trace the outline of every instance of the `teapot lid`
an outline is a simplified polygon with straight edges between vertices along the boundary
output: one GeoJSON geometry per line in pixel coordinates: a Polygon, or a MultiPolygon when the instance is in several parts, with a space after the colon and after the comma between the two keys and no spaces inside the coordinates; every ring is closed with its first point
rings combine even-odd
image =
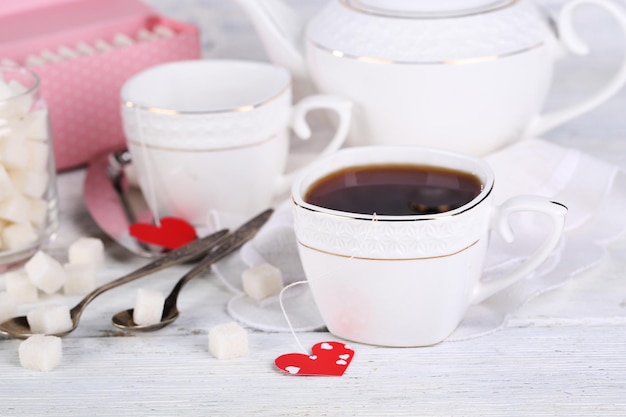
{"type": "Polygon", "coordinates": [[[307,48],[320,49],[339,57],[371,62],[420,64],[472,62],[509,56],[535,49],[547,43],[553,35],[547,15],[532,2],[525,0],[335,0],[330,2],[310,21],[306,33],[307,48]]]}
{"type": "Polygon", "coordinates": [[[390,17],[440,18],[459,17],[483,13],[507,6],[516,0],[345,0],[346,5],[363,12],[390,17]]]}

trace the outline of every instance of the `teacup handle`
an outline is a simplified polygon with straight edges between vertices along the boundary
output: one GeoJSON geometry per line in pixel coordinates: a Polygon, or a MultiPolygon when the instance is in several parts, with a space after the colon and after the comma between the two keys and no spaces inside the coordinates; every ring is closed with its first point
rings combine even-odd
{"type": "MultiPolygon", "coordinates": [[[[619,91],[626,83],[626,59],[624,59],[617,73],[597,92],[582,102],[539,116],[531,124],[524,136],[535,136],[540,135],[563,123],[579,116],[589,111],[603,103],[619,91]]],[[[605,0],[573,0],[564,6],[559,15],[557,25],[560,38],[566,49],[577,55],[586,55],[590,50],[577,34],[574,28],[573,17],[574,10],[580,6],[586,4],[594,5],[606,10],[615,18],[626,35],[626,15],[617,5],[605,0]]]]}
{"type": "MultiPolygon", "coordinates": [[[[335,151],[339,149],[345,141],[348,134],[352,115],[352,102],[346,99],[332,95],[320,94],[306,97],[293,106],[290,126],[298,137],[304,140],[310,139],[312,133],[309,124],[306,119],[306,116],[309,111],[317,109],[329,109],[335,111],[338,116],[338,124],[334,136],[319,154],[317,158],[335,151]]],[[[301,168],[282,175],[278,180],[275,189],[275,194],[279,194],[287,191],[296,175],[300,172],[301,168]]]]}
{"type": "Polygon", "coordinates": [[[553,202],[538,196],[524,196],[511,197],[496,209],[492,222],[493,229],[497,231],[505,241],[511,243],[515,238],[509,220],[511,214],[522,211],[531,211],[543,213],[549,216],[552,222],[551,230],[541,246],[526,260],[520,266],[500,277],[484,282],[480,282],[475,289],[471,300],[472,304],[477,304],[489,297],[513,284],[540,266],[550,255],[561,239],[567,208],[559,203],[553,202]]]}

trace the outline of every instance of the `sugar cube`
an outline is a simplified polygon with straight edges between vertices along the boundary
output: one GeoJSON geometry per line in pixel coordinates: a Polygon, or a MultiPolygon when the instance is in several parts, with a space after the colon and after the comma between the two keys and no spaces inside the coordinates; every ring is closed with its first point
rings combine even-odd
{"type": "Polygon", "coordinates": [[[49,146],[47,143],[34,140],[27,140],[26,142],[28,149],[28,162],[26,168],[27,169],[34,172],[47,172],[48,168],[49,156],[50,151],[49,146]]]}
{"type": "Polygon", "coordinates": [[[93,47],[92,47],[88,44],[84,42],[81,42],[76,45],[76,49],[79,53],[81,55],[87,56],[94,55],[96,52],[93,47]]]}
{"type": "Polygon", "coordinates": [[[63,291],[65,295],[84,295],[90,292],[95,288],[96,280],[96,266],[92,263],[68,263],[63,266],[66,272],[66,280],[63,287],[63,291]]]}
{"type": "Polygon", "coordinates": [[[17,223],[24,223],[29,220],[30,208],[30,202],[27,197],[19,193],[14,193],[0,201],[0,218],[17,223]]]}
{"type": "Polygon", "coordinates": [[[15,189],[13,185],[12,181],[7,171],[1,163],[0,166],[0,200],[1,200],[15,193],[15,189]]]}
{"type": "Polygon", "coordinates": [[[70,245],[68,253],[69,263],[94,263],[99,271],[104,265],[104,246],[102,241],[98,238],[86,237],[82,237],[70,245]]]}
{"type": "Polygon", "coordinates": [[[33,309],[26,313],[26,319],[33,333],[40,334],[52,334],[63,333],[73,328],[72,319],[70,315],[70,310],[66,305],[60,304],[48,304],[33,309]]]}
{"type": "Polygon", "coordinates": [[[7,83],[11,91],[13,98],[8,112],[10,116],[22,116],[27,113],[31,109],[33,102],[33,94],[23,94],[29,89],[16,80],[12,80],[7,83]]]}
{"type": "Polygon", "coordinates": [[[27,142],[24,138],[18,136],[18,135],[13,134],[8,137],[4,138],[0,144],[0,158],[6,168],[11,169],[22,169],[27,166],[29,158],[28,154],[29,150],[27,142]]]}
{"type": "Polygon", "coordinates": [[[39,198],[43,196],[48,184],[48,173],[44,171],[39,172],[24,170],[14,170],[9,172],[9,176],[16,190],[30,197],[39,198]]]}
{"type": "Polygon", "coordinates": [[[5,282],[6,290],[12,297],[14,301],[18,304],[32,303],[38,301],[38,290],[30,281],[25,271],[23,270],[19,270],[6,273],[5,276],[5,282]]]}
{"type": "Polygon", "coordinates": [[[122,33],[117,33],[114,37],[113,44],[117,47],[126,47],[131,46],[135,43],[134,42],[130,37],[122,33]]]}
{"type": "Polygon", "coordinates": [[[26,315],[28,323],[33,333],[38,334],[53,334],[62,333],[72,329],[73,326],[70,314],[70,310],[67,306],[59,304],[51,304],[47,305],[41,306],[30,311],[26,315]]]}
{"type": "Polygon", "coordinates": [[[154,34],[147,29],[143,28],[141,28],[137,33],[136,38],[140,41],[151,41],[156,39],[159,37],[155,34],[154,34]]]}
{"type": "MultiPolygon", "coordinates": [[[[11,133],[12,129],[9,124],[8,120],[3,118],[0,118],[0,137],[7,136],[11,133]]],[[[0,107],[7,104],[3,103],[0,107]]]]}
{"type": "Polygon", "coordinates": [[[62,358],[62,341],[60,337],[37,334],[32,336],[20,343],[18,350],[20,364],[25,368],[37,371],[50,371],[57,367],[60,363],[62,358]]]}
{"type": "Polygon", "coordinates": [[[248,341],[247,332],[235,322],[231,322],[214,326],[209,332],[208,339],[208,347],[211,354],[218,359],[231,359],[247,355],[248,353],[248,341]]]}
{"type": "Polygon", "coordinates": [[[31,223],[34,227],[39,228],[43,227],[46,222],[47,218],[48,210],[48,203],[46,200],[38,198],[29,198],[30,204],[29,219],[31,223]]]}
{"type": "Polygon", "coordinates": [[[58,55],[64,59],[74,59],[78,57],[79,56],[78,52],[65,45],[63,45],[58,48],[58,55]]]}
{"type": "Polygon", "coordinates": [[[30,222],[24,223],[15,223],[5,226],[0,233],[2,244],[2,248],[9,250],[23,248],[36,241],[39,237],[30,222]]]}
{"type": "Polygon", "coordinates": [[[41,57],[32,54],[27,56],[26,61],[25,63],[27,67],[34,67],[41,66],[45,64],[45,59],[44,61],[41,57]]]}
{"type": "Polygon", "coordinates": [[[62,60],[62,57],[58,54],[50,50],[46,49],[41,52],[40,56],[46,61],[50,63],[58,62],[62,60]]]}
{"type": "Polygon", "coordinates": [[[0,77],[0,100],[5,100],[11,97],[12,96],[12,92],[7,83],[0,77]]]}
{"type": "Polygon", "coordinates": [[[45,141],[49,139],[48,111],[45,108],[44,109],[32,111],[22,117],[25,138],[38,141],[45,141]]]}
{"type": "Polygon", "coordinates": [[[51,294],[59,290],[63,285],[66,279],[66,274],[65,270],[61,264],[53,258],[41,251],[38,251],[24,266],[30,281],[36,286],[47,294],[51,294]]]}
{"type": "Polygon", "coordinates": [[[175,32],[170,28],[166,26],[162,25],[156,25],[154,29],[154,33],[160,37],[165,38],[170,38],[175,35],[175,32]]]}
{"type": "Polygon", "coordinates": [[[139,288],[137,292],[133,315],[133,321],[139,325],[148,325],[155,324],[161,321],[164,307],[165,296],[159,291],[139,288]]]}
{"type": "Polygon", "coordinates": [[[250,297],[258,301],[262,300],[273,295],[278,295],[284,286],[282,274],[279,269],[267,263],[265,263],[245,270],[242,274],[242,281],[244,292],[250,297]]]}
{"type": "Polygon", "coordinates": [[[96,49],[97,50],[101,52],[108,52],[112,50],[113,48],[110,44],[105,41],[101,39],[94,41],[94,45],[96,49]]]}
{"type": "Polygon", "coordinates": [[[1,323],[13,317],[17,316],[18,312],[17,304],[9,292],[4,291],[0,293],[0,323],[1,323]]]}

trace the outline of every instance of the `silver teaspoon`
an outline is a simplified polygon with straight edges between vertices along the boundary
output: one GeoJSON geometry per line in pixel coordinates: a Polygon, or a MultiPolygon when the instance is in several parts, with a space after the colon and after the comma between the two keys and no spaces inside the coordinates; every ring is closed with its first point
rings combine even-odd
{"type": "Polygon", "coordinates": [[[152,331],[160,329],[174,322],[179,316],[179,311],[177,307],[177,300],[180,292],[184,285],[204,271],[216,262],[237,249],[254,236],[270,217],[273,211],[270,208],[243,225],[221,242],[219,246],[212,250],[178,281],[164,302],[164,308],[160,322],[148,325],[138,325],[133,320],[134,309],[128,309],[120,312],[112,317],[112,321],[113,325],[121,329],[137,331],[152,331]]]}
{"type": "MultiPolygon", "coordinates": [[[[52,334],[56,336],[63,336],[68,334],[77,328],[81,315],[88,304],[98,296],[107,291],[147,275],[177,264],[191,260],[209,251],[223,240],[229,231],[222,230],[204,238],[196,240],[180,248],[167,253],[146,265],[122,277],[101,286],[95,289],[84,297],[77,305],[70,310],[70,316],[72,323],[72,328],[66,331],[52,334]]],[[[34,334],[29,325],[26,316],[19,316],[0,323],[0,334],[12,337],[25,339],[34,334]]]]}

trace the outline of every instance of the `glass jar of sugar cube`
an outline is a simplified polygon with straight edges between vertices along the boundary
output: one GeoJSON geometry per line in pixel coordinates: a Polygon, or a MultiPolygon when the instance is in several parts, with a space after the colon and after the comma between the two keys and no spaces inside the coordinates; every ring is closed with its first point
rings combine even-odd
{"type": "Polygon", "coordinates": [[[45,103],[39,94],[40,81],[38,76],[27,68],[13,67],[0,67],[0,272],[20,264],[31,256],[53,236],[58,226],[58,213],[54,156],[52,141],[50,134],[48,110],[45,103]]]}

